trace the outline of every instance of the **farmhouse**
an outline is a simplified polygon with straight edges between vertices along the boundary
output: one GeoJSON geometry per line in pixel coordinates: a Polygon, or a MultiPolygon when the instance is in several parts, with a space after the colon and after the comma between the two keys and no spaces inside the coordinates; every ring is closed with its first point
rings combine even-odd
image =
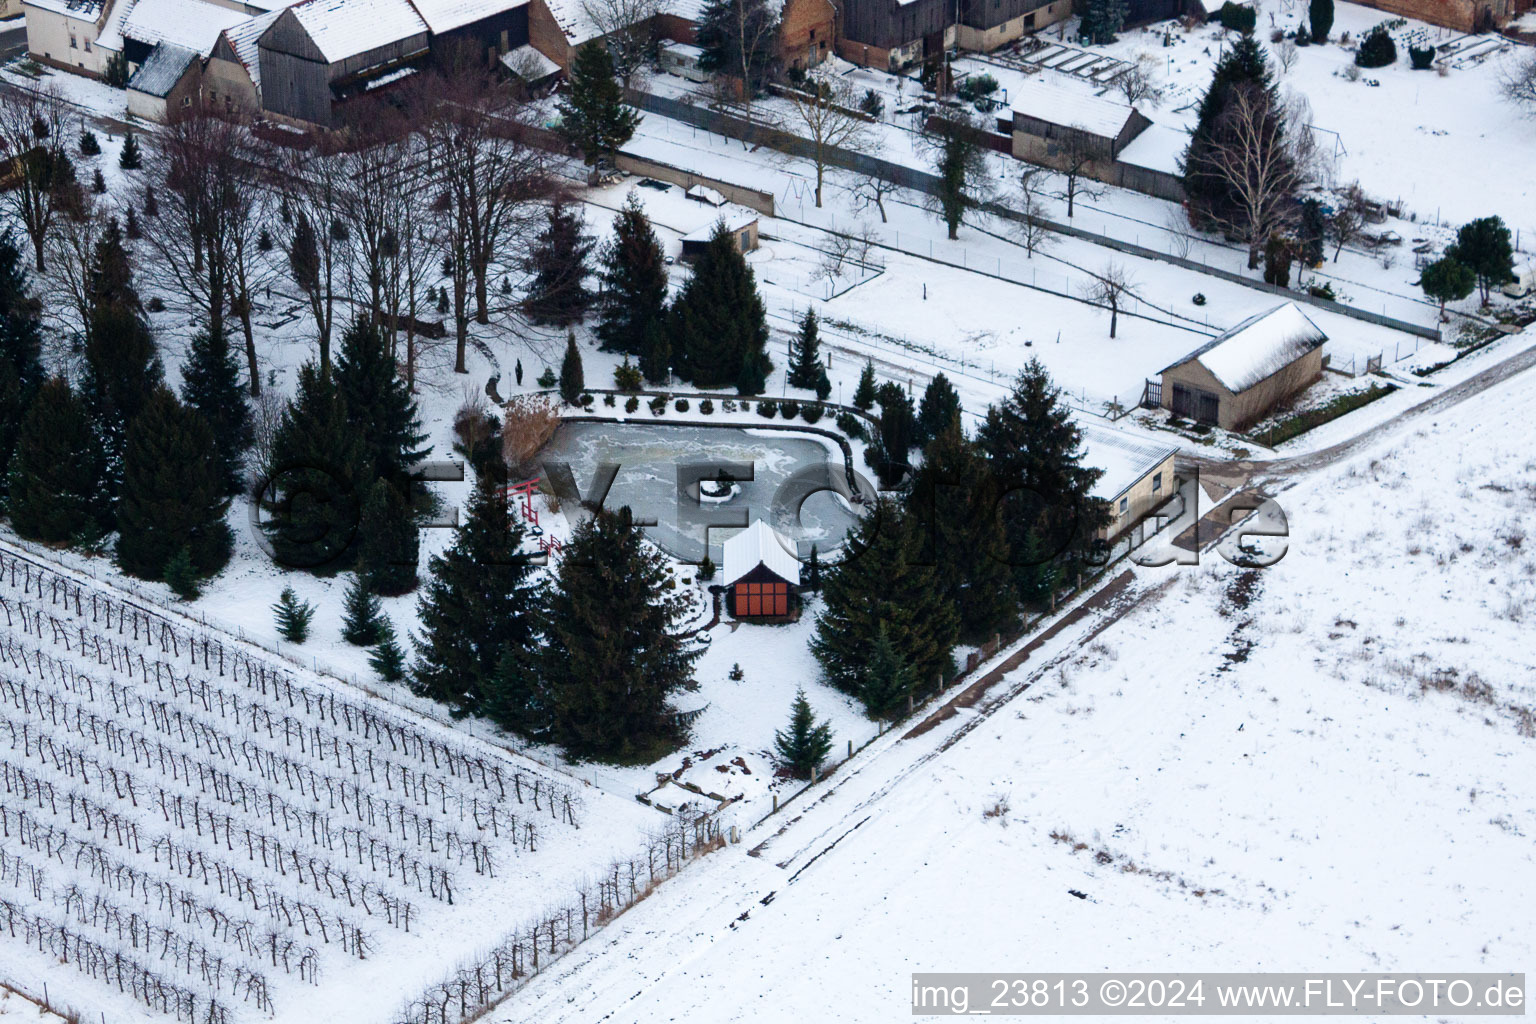
{"type": "Polygon", "coordinates": [[[761,520],[756,520],[744,530],[728,539],[724,545],[724,580],[731,612],[738,618],[779,618],[789,615],[793,606],[791,596],[799,585],[799,563],[792,551],[791,542],[781,536],[761,520]]]}
{"type": "Polygon", "coordinates": [[[25,0],[22,6],[25,21],[29,54],[35,61],[98,78],[105,72],[106,56],[96,44],[108,16],[108,5],[102,0],[25,0]]]}
{"type": "Polygon", "coordinates": [[[1177,447],[1103,427],[1084,425],[1082,431],[1084,446],[1083,464],[1103,471],[1092,493],[1109,504],[1111,522],[1099,532],[1102,538],[1111,541],[1167,501],[1174,494],[1174,459],[1177,447]]]}
{"type": "Polygon", "coordinates": [[[1238,431],[1259,419],[1318,379],[1323,369],[1322,347],[1327,336],[1291,301],[1245,320],[1161,371],[1160,404],[1180,416],[1238,431]]]}

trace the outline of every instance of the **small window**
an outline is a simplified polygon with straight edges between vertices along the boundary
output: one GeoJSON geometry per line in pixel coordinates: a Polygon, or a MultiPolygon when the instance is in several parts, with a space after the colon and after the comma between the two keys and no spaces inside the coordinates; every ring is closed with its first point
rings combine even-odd
{"type": "Polygon", "coordinates": [[[1160,472],[1154,474],[1152,488],[1153,492],[1158,494],[1162,489],[1162,473],[1160,472]]]}
{"type": "Polygon", "coordinates": [[[1128,497],[1121,497],[1119,505],[1119,514],[1123,516],[1128,512],[1128,497]]]}
{"type": "Polygon", "coordinates": [[[91,52],[90,39],[86,37],[83,41],[83,48],[85,52],[91,52]]]}
{"type": "Polygon", "coordinates": [[[78,45],[76,37],[72,34],[69,38],[69,44],[70,48],[78,49],[78,45]]]}

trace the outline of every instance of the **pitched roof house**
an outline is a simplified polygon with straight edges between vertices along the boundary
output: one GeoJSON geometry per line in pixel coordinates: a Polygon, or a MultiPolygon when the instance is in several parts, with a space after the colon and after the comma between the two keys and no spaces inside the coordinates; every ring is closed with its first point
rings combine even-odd
{"type": "Polygon", "coordinates": [[[792,543],[761,520],[754,520],[747,528],[727,539],[724,545],[723,581],[727,590],[730,611],[738,618],[776,618],[789,615],[794,606],[791,598],[799,583],[799,561],[792,552],[792,543]]]}

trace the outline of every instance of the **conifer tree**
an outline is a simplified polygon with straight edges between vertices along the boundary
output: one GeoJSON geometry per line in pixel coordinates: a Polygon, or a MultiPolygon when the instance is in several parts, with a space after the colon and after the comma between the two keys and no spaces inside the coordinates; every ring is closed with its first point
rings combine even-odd
{"type": "Polygon", "coordinates": [[[768,337],[765,307],[755,285],[755,276],[736,245],[734,235],[720,222],[706,248],[695,261],[692,275],[672,308],[675,365],[679,376],[702,388],[737,385],[744,395],[761,392],[761,381],[771,367],[765,349],[768,337]]]}
{"type": "Polygon", "coordinates": [[[598,510],[576,528],[560,559],[557,587],[550,600],[546,654],[543,663],[543,686],[554,739],[565,745],[568,754],[621,761],[650,761],[663,745],[670,747],[684,739],[668,706],[668,696],[691,680],[693,664],[698,655],[679,634],[678,627],[686,612],[686,599],[667,588],[669,580],[664,557],[646,541],[626,506],[618,511],[598,510]]]}
{"type": "Polygon", "coordinates": [[[881,622],[878,626],[875,640],[869,655],[869,662],[857,694],[870,718],[890,720],[900,719],[907,709],[907,702],[918,690],[917,681],[911,667],[893,641],[887,623],[881,622]]]}
{"type": "Polygon", "coordinates": [[[9,472],[7,505],[13,528],[23,537],[48,543],[67,543],[96,536],[94,490],[99,473],[99,450],[85,405],[61,376],[44,383],[21,419],[9,472]]]}
{"type": "Polygon", "coordinates": [[[640,360],[640,368],[646,381],[653,383],[670,383],[674,357],[674,352],[667,334],[667,325],[658,319],[650,322],[646,327],[644,347],[645,351],[640,360]]]}
{"type": "Polygon", "coordinates": [[[921,540],[913,523],[895,501],[881,496],[848,537],[845,558],[826,573],[822,591],[825,607],[817,621],[811,648],[829,682],[846,693],[858,695],[865,682],[870,656],[882,622],[889,627],[892,643],[913,671],[918,689],[928,689],[953,670],[951,654],[960,628],[953,605],[941,594],[933,567],[922,563],[921,540]]]}
{"type": "Polygon", "coordinates": [[[802,319],[795,341],[794,354],[788,374],[788,382],[790,386],[814,391],[825,370],[821,363],[818,321],[813,307],[808,307],[802,319]]]}
{"type": "Polygon", "coordinates": [[[312,361],[300,368],[295,395],[286,408],[272,441],[269,465],[263,468],[267,484],[262,496],[268,516],[261,524],[280,565],[311,569],[336,568],[351,550],[359,529],[361,505],[373,478],[363,439],[330,374],[321,372],[312,361]]]}
{"type": "Polygon", "coordinates": [[[345,594],[342,637],[347,643],[359,646],[372,646],[381,639],[380,629],[382,618],[381,606],[378,597],[370,592],[361,574],[354,574],[345,594]]]}
{"type": "Polygon", "coordinates": [[[1278,110],[1279,103],[1272,72],[1261,46],[1252,35],[1243,35],[1226,51],[1215,67],[1211,83],[1200,103],[1190,141],[1183,156],[1184,183],[1192,223],[1198,228],[1214,222],[1232,223],[1236,216],[1238,204],[1232,194],[1232,185],[1213,166],[1223,147],[1231,145],[1231,135],[1237,130],[1227,113],[1238,92],[1262,97],[1271,110],[1278,110]]]}
{"type": "Polygon", "coordinates": [[[138,170],[142,165],[142,155],[135,135],[130,129],[125,135],[124,143],[119,156],[119,167],[124,170],[138,170]]]}
{"type": "Polygon", "coordinates": [[[759,93],[776,77],[781,63],[777,17],[770,5],[761,0],[707,0],[700,15],[695,41],[703,51],[698,63],[702,70],[722,74],[743,83],[749,99],[759,93]]]}
{"type": "Polygon", "coordinates": [[[405,497],[398,487],[383,478],[374,481],[363,506],[358,545],[358,574],[374,593],[391,596],[407,593],[418,585],[417,570],[419,555],[419,532],[405,497]]]}
{"type": "Polygon", "coordinates": [[[789,725],[786,730],[776,731],[774,746],[777,762],[795,778],[808,779],[818,772],[830,753],[832,742],[832,731],[828,721],[816,722],[813,711],[803,688],[800,688],[792,705],[789,725]]]}
{"type": "Polygon", "coordinates": [[[862,411],[869,411],[876,401],[877,383],[872,360],[867,360],[852,399],[853,406],[862,411]]]}
{"type": "Polygon", "coordinates": [[[567,345],[562,361],[559,379],[559,389],[562,400],[568,404],[576,405],[585,388],[583,362],[573,331],[568,333],[567,345]]]}
{"type": "Polygon", "coordinates": [[[386,339],[378,326],[360,315],[352,323],[342,338],[334,369],[336,387],[358,432],[362,434],[365,454],[374,475],[402,483],[408,473],[430,450],[421,444],[425,439],[414,398],[406,381],[398,373],[386,339]]]}
{"type": "Polygon", "coordinates": [[[561,118],[560,133],[582,151],[586,164],[591,165],[601,157],[610,157],[631,138],[641,118],[634,110],[624,105],[622,90],[615,76],[613,59],[606,44],[601,40],[594,40],[578,49],[571,68],[567,99],[559,104],[561,118]]]}
{"type": "Polygon", "coordinates": [[[1032,534],[1053,553],[1090,547],[1096,531],[1110,521],[1106,502],[1093,496],[1091,491],[1103,471],[1083,465],[1082,433],[1044,366],[1035,358],[1017,376],[1011,392],[1001,403],[990,407],[976,439],[987,456],[1003,497],[1004,520],[1008,544],[1015,553],[1024,551],[1032,534]]]}
{"type": "Polygon", "coordinates": [[[1448,301],[1458,301],[1470,295],[1476,286],[1476,274],[1451,255],[1447,255],[1426,266],[1421,273],[1420,285],[1427,297],[1438,301],[1441,318],[1445,319],[1445,306],[1448,301]]]}
{"type": "Polygon", "coordinates": [[[1510,231],[1499,216],[1490,216],[1471,221],[1458,230],[1457,241],[1447,248],[1446,254],[1468,268],[1476,275],[1482,303],[1487,306],[1491,286],[1503,284],[1513,279],[1513,250],[1510,231]]]}
{"type": "Polygon", "coordinates": [[[217,446],[212,430],[200,414],[179,402],[169,390],[161,386],[129,427],[124,463],[124,474],[116,519],[118,527],[117,562],[124,571],[147,579],[163,580],[169,561],[186,546],[196,573],[202,577],[218,572],[229,559],[233,538],[224,517],[229,505],[217,446]]]}
{"type": "Polygon", "coordinates": [[[284,639],[297,644],[303,644],[308,638],[315,608],[307,602],[299,601],[292,587],[285,587],[280,595],[280,600],[272,607],[278,632],[284,639]]]}
{"type": "Polygon", "coordinates": [[[429,560],[430,576],[418,606],[422,630],[413,671],[413,691],[451,706],[455,715],[481,713],[489,702],[501,708],[521,708],[518,702],[496,692],[503,657],[515,653],[530,661],[537,641],[540,600],[530,560],[518,552],[525,534],[521,519],[508,514],[505,498],[497,494],[493,478],[479,477],[451,548],[429,560]]]}
{"type": "Polygon", "coordinates": [[[163,581],[183,600],[195,600],[200,594],[197,569],[193,562],[190,546],[184,544],[175,553],[165,567],[163,581]]]}
{"type": "Polygon", "coordinates": [[[866,449],[866,461],[878,474],[882,487],[895,488],[910,466],[910,451],[915,441],[917,425],[911,401],[901,386],[893,382],[886,382],[877,389],[877,398],[880,408],[878,437],[866,449]]]}
{"type": "Polygon", "coordinates": [[[1018,607],[997,492],[985,456],[963,436],[958,419],[954,419],[926,448],[907,501],[908,512],[921,534],[923,560],[934,567],[937,587],[956,609],[963,636],[985,639],[1016,624],[1018,607]]]}
{"type": "Polygon", "coordinates": [[[379,626],[379,638],[369,655],[369,665],[385,682],[399,682],[405,677],[405,655],[398,642],[393,625],[387,617],[382,617],[379,626]]]}
{"type": "Polygon", "coordinates": [[[1310,35],[1313,41],[1320,43],[1326,42],[1332,28],[1335,15],[1334,0],[1310,0],[1309,11],[1310,35]]]}
{"type": "Polygon", "coordinates": [[[99,155],[101,151],[99,140],[93,131],[82,128],[79,143],[79,152],[82,157],[99,155]]]}
{"type": "Polygon", "coordinates": [[[226,493],[238,494],[243,488],[242,469],[245,453],[253,441],[252,421],[239,376],[239,364],[229,346],[227,336],[205,330],[197,333],[191,340],[187,362],[183,369],[182,399],[202,416],[214,433],[226,493]]]}
{"type": "Polygon", "coordinates": [[[41,358],[40,304],[30,292],[27,266],[7,230],[0,234],[0,496],[5,493],[10,458],[14,450],[22,418],[45,379],[41,358]]]}
{"type": "Polygon", "coordinates": [[[632,190],[615,220],[613,238],[602,249],[599,271],[604,288],[597,301],[599,318],[595,331],[603,349],[639,356],[644,370],[650,350],[648,330],[665,323],[668,289],[668,273],[662,248],[637,194],[632,190]]]}
{"type": "Polygon", "coordinates": [[[525,263],[525,268],[533,277],[523,304],[525,312],[534,323],[566,326],[581,320],[594,300],[594,296],[585,286],[585,278],[589,271],[588,260],[595,244],[591,236],[585,234],[579,206],[558,199],[549,208],[545,227],[536,240],[525,263]]]}
{"type": "Polygon", "coordinates": [[[805,589],[812,593],[819,593],[822,586],[822,569],[818,545],[813,543],[808,559],[805,589]]]}
{"type": "Polygon", "coordinates": [[[919,405],[914,441],[920,445],[925,445],[945,432],[951,423],[960,421],[961,405],[958,394],[947,377],[941,372],[932,378],[926,389],[919,405]]]}
{"type": "Polygon", "coordinates": [[[163,382],[163,372],[153,337],[133,283],[131,267],[116,220],[110,221],[95,249],[87,283],[89,310],[85,344],[85,363],[81,390],[98,436],[102,454],[97,509],[103,531],[112,529],[114,510],[122,480],[122,464],[129,425],[163,382]]]}

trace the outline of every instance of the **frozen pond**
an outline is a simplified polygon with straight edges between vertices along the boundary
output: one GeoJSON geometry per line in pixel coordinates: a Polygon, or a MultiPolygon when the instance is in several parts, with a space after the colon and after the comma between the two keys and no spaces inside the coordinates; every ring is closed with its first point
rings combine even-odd
{"type": "Polygon", "coordinates": [[[653,423],[568,422],[562,426],[540,456],[546,477],[568,496],[573,485],[584,501],[602,490],[602,479],[612,473],[612,483],[601,503],[612,510],[628,504],[638,518],[654,520],[645,530],[651,539],[672,556],[692,563],[702,560],[707,542],[711,559],[720,565],[724,540],[754,519],[763,519],[796,544],[798,556],[805,559],[814,543],[823,557],[836,550],[859,516],[848,500],[842,453],[833,442],[809,434],[730,427],[713,428],[653,423]],[[739,481],[731,498],[719,503],[699,500],[696,480],[714,480],[723,469],[739,481]],[[562,482],[562,466],[568,468],[571,477],[562,482]]]}

